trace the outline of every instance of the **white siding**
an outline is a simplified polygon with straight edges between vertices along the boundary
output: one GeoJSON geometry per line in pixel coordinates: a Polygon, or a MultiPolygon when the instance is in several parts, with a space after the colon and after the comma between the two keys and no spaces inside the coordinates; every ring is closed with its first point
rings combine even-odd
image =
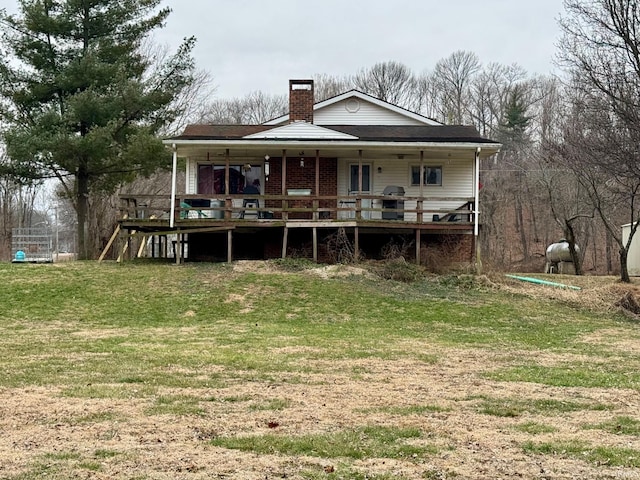
{"type": "Polygon", "coordinates": [[[191,159],[187,159],[186,164],[186,194],[197,194],[197,162],[191,159]]]}
{"type": "Polygon", "coordinates": [[[314,124],[321,125],[426,125],[424,123],[384,108],[362,99],[353,98],[349,98],[315,111],[314,114],[314,124]],[[356,104],[357,101],[357,111],[353,108],[356,104]]]}
{"type": "MultiPolygon", "coordinates": [[[[442,166],[442,186],[424,186],[424,195],[428,200],[428,197],[473,197],[473,161],[455,160],[425,160],[425,165],[442,166]]],[[[363,157],[363,164],[371,164],[372,180],[372,195],[382,195],[385,187],[390,185],[401,186],[405,191],[405,196],[416,197],[420,195],[420,186],[411,186],[411,165],[420,165],[418,160],[390,160],[382,160],[378,159],[369,161],[363,157]],[[383,170],[378,174],[378,167],[383,170]]],[[[349,181],[349,165],[358,163],[358,158],[343,158],[338,160],[338,195],[348,195],[349,181]]],[[[464,202],[458,201],[451,201],[427,200],[423,202],[423,209],[445,210],[453,210],[462,206],[464,202]]],[[[404,203],[406,209],[416,209],[416,201],[408,201],[404,203]]],[[[416,213],[405,214],[405,221],[416,221],[416,213]]],[[[372,219],[381,218],[381,212],[373,212],[372,219]]],[[[381,208],[380,202],[376,201],[372,208],[381,208]]],[[[432,218],[425,218],[429,222],[432,218]]]]}

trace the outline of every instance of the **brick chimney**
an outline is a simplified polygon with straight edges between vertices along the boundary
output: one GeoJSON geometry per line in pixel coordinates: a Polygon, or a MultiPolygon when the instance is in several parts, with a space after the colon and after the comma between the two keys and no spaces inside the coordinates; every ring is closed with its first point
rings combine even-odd
{"type": "Polygon", "coordinates": [[[313,123],[314,89],[314,84],[313,80],[289,80],[289,112],[290,122],[300,121],[304,121],[309,123],[313,123]]]}

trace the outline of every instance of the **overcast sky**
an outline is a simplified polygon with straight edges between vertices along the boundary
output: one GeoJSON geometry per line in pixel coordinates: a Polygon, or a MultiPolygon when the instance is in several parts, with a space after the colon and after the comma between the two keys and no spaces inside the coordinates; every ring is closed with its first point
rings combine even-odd
{"type": "MultiPolygon", "coordinates": [[[[290,78],[308,78],[315,74],[349,75],[380,62],[393,60],[406,64],[415,74],[431,70],[437,61],[457,50],[475,51],[482,63],[496,62],[504,64],[518,63],[530,73],[548,74],[554,71],[553,58],[559,32],[557,20],[562,10],[562,0],[206,0],[163,0],[163,4],[173,8],[166,27],[157,36],[158,41],[175,49],[183,37],[195,35],[198,41],[194,54],[199,68],[209,71],[217,88],[216,97],[240,97],[258,89],[271,94],[286,94],[290,78]]],[[[15,12],[18,0],[0,0],[0,6],[15,12]]]]}
{"type": "Polygon", "coordinates": [[[217,95],[223,97],[242,96],[257,89],[274,94],[286,94],[290,78],[308,78],[314,74],[347,75],[380,62],[392,60],[404,63],[416,73],[431,70],[437,61],[457,50],[474,51],[483,63],[496,62],[505,64],[518,63],[530,73],[548,74],[554,70],[553,59],[559,31],[557,19],[562,11],[562,0],[209,0],[164,0],[174,10],[160,38],[174,46],[182,37],[194,34],[198,40],[195,55],[198,66],[210,71],[218,88],[217,95]]]}

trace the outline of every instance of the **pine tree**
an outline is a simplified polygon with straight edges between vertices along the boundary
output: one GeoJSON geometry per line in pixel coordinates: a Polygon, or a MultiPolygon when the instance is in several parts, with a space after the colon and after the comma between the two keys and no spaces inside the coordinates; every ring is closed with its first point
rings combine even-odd
{"type": "Polygon", "coordinates": [[[88,258],[86,235],[89,193],[101,192],[110,193],[118,186],[140,174],[148,174],[169,163],[169,157],[156,133],[179,114],[172,106],[172,100],[193,81],[194,63],[191,54],[195,39],[186,39],[174,55],[158,66],[145,50],[145,43],[152,31],[162,27],[170,12],[169,8],[157,9],[161,0],[19,0],[20,13],[12,16],[0,11],[0,24],[4,33],[0,42],[0,119],[4,127],[2,135],[10,162],[3,166],[3,173],[29,184],[47,178],[58,178],[73,203],[77,214],[79,258],[88,258]]]}
{"type": "Polygon", "coordinates": [[[531,117],[527,115],[527,106],[523,89],[517,85],[510,91],[504,114],[504,118],[499,126],[499,138],[504,144],[506,149],[516,149],[528,141],[528,134],[527,130],[531,121],[531,117]]]}

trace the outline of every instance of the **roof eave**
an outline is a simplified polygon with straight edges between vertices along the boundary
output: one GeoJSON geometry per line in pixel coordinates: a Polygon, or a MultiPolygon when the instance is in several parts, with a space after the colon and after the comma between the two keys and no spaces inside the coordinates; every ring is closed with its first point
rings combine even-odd
{"type": "Polygon", "coordinates": [[[502,145],[498,143],[491,143],[479,141],[423,142],[364,141],[360,140],[308,140],[286,139],[250,139],[228,140],[205,139],[199,140],[183,140],[173,139],[163,140],[163,145],[171,146],[209,146],[219,148],[231,148],[256,149],[280,147],[284,148],[301,147],[308,148],[327,149],[336,148],[343,149],[347,148],[357,150],[385,149],[408,150],[414,151],[419,150],[475,150],[480,148],[480,154],[482,158],[492,155],[500,151],[502,145]]]}

